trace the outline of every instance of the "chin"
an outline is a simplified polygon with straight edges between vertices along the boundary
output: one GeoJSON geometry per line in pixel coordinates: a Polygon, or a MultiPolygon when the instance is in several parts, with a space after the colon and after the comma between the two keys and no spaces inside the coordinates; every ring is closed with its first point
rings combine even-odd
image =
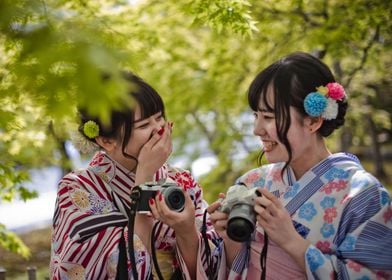
{"type": "Polygon", "coordinates": [[[265,159],[270,163],[287,162],[288,158],[285,154],[285,156],[282,156],[282,153],[278,151],[273,151],[269,152],[265,152],[264,155],[265,159]]]}

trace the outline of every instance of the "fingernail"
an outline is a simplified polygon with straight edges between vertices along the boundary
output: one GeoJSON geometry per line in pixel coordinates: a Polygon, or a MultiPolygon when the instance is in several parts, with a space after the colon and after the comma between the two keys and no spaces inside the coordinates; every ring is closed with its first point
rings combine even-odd
{"type": "Polygon", "coordinates": [[[162,128],[157,132],[160,136],[161,135],[164,133],[164,127],[160,127],[162,128]]]}
{"type": "Polygon", "coordinates": [[[154,200],[155,199],[151,198],[150,197],[149,202],[152,206],[154,204],[154,200]]]}
{"type": "Polygon", "coordinates": [[[163,198],[162,193],[159,193],[159,201],[162,201],[163,198]]]}

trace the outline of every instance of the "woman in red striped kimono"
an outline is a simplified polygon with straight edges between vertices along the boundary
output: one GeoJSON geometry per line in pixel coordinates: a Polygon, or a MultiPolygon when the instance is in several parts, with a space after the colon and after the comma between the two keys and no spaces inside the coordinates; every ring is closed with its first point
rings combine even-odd
{"type": "MultiPolygon", "coordinates": [[[[99,149],[92,159],[87,168],[69,173],[60,180],[53,222],[52,247],[50,266],[51,279],[134,279],[136,270],[138,279],[157,279],[157,270],[166,279],[174,278],[179,279],[182,275],[179,261],[190,268],[193,276],[198,238],[198,229],[201,224],[205,207],[201,188],[188,171],[173,167],[166,163],[172,149],[171,134],[172,124],[165,120],[164,105],[160,96],[152,87],[135,75],[129,73],[124,75],[126,80],[130,82],[130,93],[136,102],[136,106],[127,110],[111,112],[111,125],[104,125],[100,119],[81,112],[81,124],[79,130],[82,137],[74,140],[83,151],[90,151],[95,148],[99,149]],[[134,223],[134,234],[131,242],[134,248],[134,265],[128,255],[129,237],[128,219],[131,202],[130,194],[134,187],[147,182],[165,182],[173,182],[182,188],[185,198],[185,212],[169,211],[170,219],[166,218],[163,222],[148,214],[136,213],[134,223]],[[182,259],[177,259],[178,244],[195,252],[184,254],[182,259]],[[152,265],[152,248],[159,265],[159,270],[152,265]],[[150,246],[152,227],[156,227],[153,248],[150,246]]],[[[167,206],[162,200],[162,195],[159,191],[155,199],[148,200],[151,207],[155,209],[155,204],[159,204],[160,209],[167,206]]]]}

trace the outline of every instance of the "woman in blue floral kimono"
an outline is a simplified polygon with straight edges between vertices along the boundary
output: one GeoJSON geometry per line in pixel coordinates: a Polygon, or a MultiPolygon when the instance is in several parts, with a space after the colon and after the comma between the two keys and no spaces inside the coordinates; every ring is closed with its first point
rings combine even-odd
{"type": "Polygon", "coordinates": [[[254,134],[260,138],[263,148],[263,155],[269,163],[248,172],[237,180],[250,189],[254,188],[262,195],[254,200],[254,209],[256,228],[248,242],[236,242],[227,236],[228,214],[220,211],[221,200],[211,204],[208,209],[215,230],[209,234],[211,254],[204,240],[200,238],[197,273],[200,279],[348,279],[392,279],[392,212],[390,195],[377,179],[365,171],[356,157],[346,153],[331,154],[324,141],[334,130],[343,125],[347,106],[347,96],[342,86],[336,82],[329,68],[317,58],[305,53],[294,53],[278,61],[259,73],[252,83],[248,93],[249,104],[254,112],[254,134]]]}
{"type": "Polygon", "coordinates": [[[55,211],[53,221],[52,250],[50,268],[51,279],[138,279],[172,279],[181,279],[183,273],[179,270],[180,264],[190,267],[189,279],[195,274],[192,266],[195,262],[196,254],[187,253],[181,260],[177,256],[177,244],[186,244],[186,248],[196,253],[198,236],[197,228],[202,222],[205,205],[200,187],[188,171],[176,168],[166,163],[172,149],[171,135],[172,123],[166,121],[164,107],[161,97],[152,87],[135,75],[128,73],[124,77],[130,84],[129,94],[135,99],[135,106],[126,110],[111,112],[111,124],[104,123],[98,118],[81,113],[80,137],[75,138],[74,143],[82,150],[86,152],[99,149],[92,159],[87,168],[75,171],[63,177],[59,184],[55,211]],[[173,183],[181,187],[185,200],[186,211],[181,212],[168,210],[160,192],[157,195],[157,201],[150,197],[149,204],[153,209],[158,201],[160,209],[165,209],[170,217],[163,222],[147,214],[136,213],[133,226],[127,221],[131,216],[130,208],[133,202],[130,195],[134,187],[146,182],[173,183]],[[152,266],[154,251],[159,266],[152,266]]]}

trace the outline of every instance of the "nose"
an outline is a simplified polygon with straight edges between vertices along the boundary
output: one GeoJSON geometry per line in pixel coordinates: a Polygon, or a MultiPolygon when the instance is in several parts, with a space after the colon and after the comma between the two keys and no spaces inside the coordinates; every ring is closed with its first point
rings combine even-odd
{"type": "Polygon", "coordinates": [[[256,119],[254,123],[254,127],[253,131],[254,135],[263,136],[267,135],[266,134],[266,131],[264,127],[263,123],[260,119],[256,119]]]}
{"type": "Polygon", "coordinates": [[[153,120],[153,126],[154,128],[153,127],[154,132],[157,132],[163,128],[165,124],[165,121],[162,119],[158,121],[157,120],[153,120]]]}

